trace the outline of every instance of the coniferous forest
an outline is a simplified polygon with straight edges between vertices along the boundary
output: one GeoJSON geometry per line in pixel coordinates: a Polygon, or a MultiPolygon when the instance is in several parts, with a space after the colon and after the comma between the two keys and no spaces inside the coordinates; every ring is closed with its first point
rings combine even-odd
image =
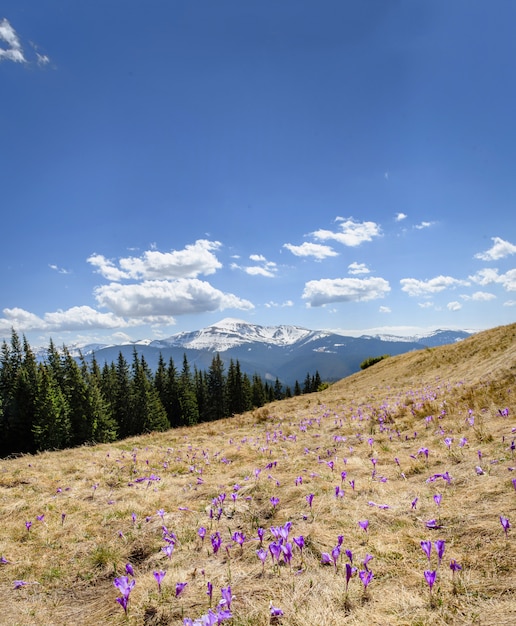
{"type": "Polygon", "coordinates": [[[85,444],[104,443],[144,433],[217,420],[260,407],[271,401],[320,390],[323,386],[319,374],[307,375],[301,386],[297,380],[294,389],[284,388],[278,379],[272,385],[255,374],[251,377],[241,371],[239,361],[231,361],[226,371],[219,354],[215,355],[207,372],[190,366],[185,354],[181,364],[161,359],[154,373],[135,349],[131,364],[120,353],[116,362],[100,364],[93,358],[89,363],[82,357],[75,359],[64,345],[60,350],[50,341],[44,361],[38,361],[26,339],[12,330],[10,343],[3,341],[0,356],[0,456],[66,448],[85,444]]]}

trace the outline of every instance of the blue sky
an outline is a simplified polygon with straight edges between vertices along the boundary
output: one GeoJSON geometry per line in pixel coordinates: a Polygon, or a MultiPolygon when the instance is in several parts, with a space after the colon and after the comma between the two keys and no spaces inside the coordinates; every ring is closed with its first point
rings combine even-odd
{"type": "Polygon", "coordinates": [[[0,144],[0,182],[2,213],[0,336],[8,338],[13,327],[36,345],[99,341],[106,342],[166,337],[180,331],[198,329],[230,316],[263,325],[294,324],[314,329],[405,334],[439,328],[482,329],[513,322],[516,316],[516,123],[516,72],[515,5],[514,1],[339,0],[184,0],[64,2],[60,0],[3,0],[0,16],[0,68],[2,136],[0,144]]]}

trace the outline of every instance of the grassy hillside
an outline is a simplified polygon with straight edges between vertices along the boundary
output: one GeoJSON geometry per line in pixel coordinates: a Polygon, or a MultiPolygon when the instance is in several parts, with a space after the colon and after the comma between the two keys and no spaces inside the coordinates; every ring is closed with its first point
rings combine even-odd
{"type": "Polygon", "coordinates": [[[260,626],[272,623],[288,626],[352,624],[403,625],[511,625],[516,623],[516,537],[509,525],[516,522],[516,399],[516,328],[516,324],[487,331],[455,344],[391,357],[316,394],[289,399],[231,419],[105,445],[0,461],[0,625],[110,624],[153,625],[182,624],[185,617],[195,621],[209,612],[208,584],[213,585],[212,610],[217,610],[223,588],[231,587],[231,624],[260,626]],[[126,563],[133,567],[135,584],[128,596],[127,615],[115,598],[124,598],[113,582],[126,574],[126,563]],[[155,573],[165,572],[159,592],[155,573]],[[176,598],[176,583],[188,583],[176,598]]]}

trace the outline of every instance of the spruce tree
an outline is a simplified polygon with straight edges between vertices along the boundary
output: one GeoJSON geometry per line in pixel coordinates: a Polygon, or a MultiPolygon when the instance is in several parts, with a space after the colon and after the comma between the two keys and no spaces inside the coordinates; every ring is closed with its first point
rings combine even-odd
{"type": "Polygon", "coordinates": [[[219,420],[227,416],[226,403],[226,380],[224,374],[224,366],[219,353],[212,360],[207,376],[207,386],[208,402],[206,415],[209,421],[219,420]]]}
{"type": "Polygon", "coordinates": [[[71,430],[66,399],[58,383],[54,377],[53,371],[48,365],[40,364],[37,371],[38,379],[38,387],[33,427],[33,433],[36,447],[39,451],[65,448],[69,443],[71,430]]]}

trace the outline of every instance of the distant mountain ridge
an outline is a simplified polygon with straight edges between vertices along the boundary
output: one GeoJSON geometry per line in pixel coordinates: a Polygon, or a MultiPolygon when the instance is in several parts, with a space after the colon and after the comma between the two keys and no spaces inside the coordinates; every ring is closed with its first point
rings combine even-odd
{"type": "Polygon", "coordinates": [[[277,378],[284,384],[292,386],[296,380],[302,383],[308,373],[313,374],[318,371],[322,380],[333,382],[360,370],[361,362],[368,358],[385,354],[395,355],[415,350],[453,343],[469,336],[470,332],[439,329],[422,337],[398,337],[390,335],[351,337],[328,331],[311,330],[294,325],[264,326],[253,324],[234,318],[227,318],[200,330],[175,334],[166,339],[138,341],[114,345],[91,344],[82,346],[67,346],[73,356],[82,355],[88,361],[94,356],[99,364],[115,362],[120,352],[130,363],[135,351],[146,360],[151,369],[156,369],[160,353],[167,364],[171,357],[177,368],[181,367],[185,354],[191,366],[203,370],[208,369],[215,354],[219,353],[226,369],[231,360],[239,361],[241,370],[251,376],[257,374],[266,380],[273,381],[277,378]]]}

